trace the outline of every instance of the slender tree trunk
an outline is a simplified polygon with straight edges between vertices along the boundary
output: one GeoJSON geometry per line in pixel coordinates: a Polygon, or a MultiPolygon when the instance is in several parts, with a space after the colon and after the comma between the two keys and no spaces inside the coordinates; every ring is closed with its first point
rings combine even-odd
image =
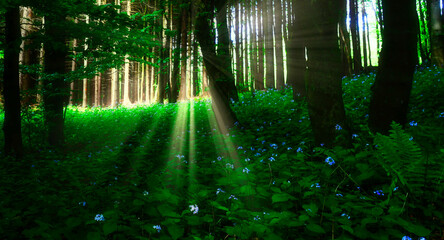
{"type": "Polygon", "coordinates": [[[273,10],[271,1],[266,0],[264,4],[264,10],[263,8],[264,15],[263,15],[265,39],[266,64],[266,88],[275,88],[274,67],[275,63],[274,62],[274,52],[273,29],[273,10]]]}
{"type": "Polygon", "coordinates": [[[4,106],[5,116],[3,124],[4,137],[5,141],[4,150],[7,155],[14,156],[17,158],[21,158],[23,151],[21,127],[21,109],[19,83],[19,60],[21,40],[20,25],[20,10],[18,6],[7,8],[5,15],[5,41],[3,83],[4,106]]]}
{"type": "Polygon", "coordinates": [[[64,121],[63,112],[64,104],[67,93],[67,85],[64,80],[65,66],[65,62],[67,51],[65,44],[65,35],[63,27],[61,24],[66,21],[63,15],[53,15],[45,16],[45,36],[53,41],[44,44],[44,49],[45,53],[44,60],[44,71],[48,76],[43,80],[44,87],[43,100],[44,102],[45,118],[48,130],[48,141],[51,146],[61,146],[64,142],[64,121]]]}
{"type": "Polygon", "coordinates": [[[317,144],[324,144],[328,147],[332,147],[339,133],[336,126],[341,126],[342,130],[348,129],[345,120],[345,112],[342,97],[342,89],[341,66],[340,52],[338,44],[337,26],[340,19],[341,0],[319,0],[311,3],[311,8],[308,12],[312,16],[314,35],[312,39],[307,42],[308,52],[308,74],[307,83],[308,107],[312,129],[317,144]]]}
{"type": "Polygon", "coordinates": [[[342,75],[345,76],[351,76],[351,71],[352,67],[351,60],[350,37],[349,33],[347,29],[347,0],[342,0],[341,3],[341,8],[339,26],[340,47],[341,51],[342,67],[342,75]]]}
{"type": "Polygon", "coordinates": [[[368,64],[367,51],[367,41],[366,37],[368,30],[365,26],[366,26],[366,16],[365,3],[366,2],[362,1],[362,10],[361,17],[363,25],[362,26],[362,43],[364,65],[364,69],[367,68],[368,64]]]}
{"type": "Polygon", "coordinates": [[[193,46],[193,91],[192,96],[194,97],[198,96],[198,90],[199,92],[198,83],[198,75],[199,71],[198,64],[198,46],[195,31],[193,31],[193,39],[194,37],[193,46]]]}
{"type": "Polygon", "coordinates": [[[235,15],[235,29],[234,27],[235,35],[235,46],[236,66],[236,71],[235,69],[236,75],[236,84],[239,85],[239,84],[242,80],[242,61],[240,56],[241,48],[240,27],[240,21],[241,23],[239,11],[240,13],[240,5],[239,1],[235,1],[234,5],[235,15]]]}
{"type": "Polygon", "coordinates": [[[360,34],[358,20],[358,4],[357,0],[350,0],[350,26],[352,39],[353,53],[353,69],[354,73],[360,73],[362,70],[361,52],[360,43],[360,34]]]}
{"type": "Polygon", "coordinates": [[[257,5],[253,4],[250,7],[250,19],[249,24],[250,22],[251,35],[250,52],[252,81],[253,89],[257,89],[258,81],[258,61],[257,57],[258,47],[257,42],[256,11],[256,6],[257,5]]]}
{"type": "Polygon", "coordinates": [[[417,39],[418,25],[415,0],[402,0],[397,1],[389,0],[382,0],[384,24],[383,35],[383,43],[379,67],[375,82],[372,88],[373,94],[369,109],[369,126],[372,131],[387,134],[390,128],[390,124],[394,121],[404,126],[407,121],[408,107],[412,85],[414,71],[417,60],[417,39]]]}
{"type": "Polygon", "coordinates": [[[260,1],[260,4],[257,5],[258,11],[257,10],[258,39],[258,75],[256,83],[256,90],[261,90],[265,89],[264,82],[264,26],[263,9],[263,1],[260,1]]]}
{"type": "Polygon", "coordinates": [[[372,58],[371,51],[372,47],[371,49],[370,32],[369,23],[367,13],[366,16],[367,21],[365,23],[367,29],[366,34],[367,32],[366,37],[367,41],[368,55],[368,60],[369,66],[372,66],[372,58]]]}
{"type": "Polygon", "coordinates": [[[168,65],[165,61],[169,53],[168,46],[169,48],[168,38],[166,34],[167,25],[167,21],[166,16],[162,15],[162,32],[158,35],[160,35],[160,42],[162,42],[162,46],[160,50],[160,65],[159,63],[160,69],[159,68],[160,72],[158,79],[158,87],[157,91],[158,97],[158,102],[163,103],[166,98],[166,88],[168,80],[168,76],[169,70],[168,65]]]}
{"type": "Polygon", "coordinates": [[[182,101],[187,100],[187,34],[188,28],[187,30],[188,16],[188,7],[184,7],[182,8],[181,19],[182,17],[181,26],[181,47],[180,45],[181,51],[181,80],[180,85],[179,100],[182,101]]]}
{"type": "MultiPolygon", "coordinates": [[[[38,77],[36,73],[22,73],[21,76],[20,86],[22,91],[23,99],[23,105],[28,106],[36,103],[37,99],[36,100],[37,80],[38,77]]],[[[21,60],[23,65],[28,66],[39,65],[39,49],[32,46],[33,42],[32,39],[25,39],[22,43],[21,60]]],[[[22,13],[23,11],[23,16],[22,20],[24,24],[22,28],[22,36],[26,37],[32,34],[37,30],[33,24],[34,19],[34,15],[31,9],[32,8],[24,7],[22,13]]]]}
{"type": "Polygon", "coordinates": [[[243,16],[244,21],[242,25],[243,27],[243,47],[244,52],[243,54],[244,68],[243,79],[244,89],[247,90],[249,85],[249,72],[250,72],[248,48],[249,39],[249,35],[247,27],[248,18],[247,17],[248,14],[246,14],[247,10],[246,11],[248,2],[247,4],[246,0],[242,5],[243,5],[242,13],[244,13],[243,16]]]}
{"type": "MultiPolygon", "coordinates": [[[[124,105],[128,105],[131,104],[130,95],[130,60],[127,58],[130,56],[125,56],[125,60],[123,72],[123,103],[124,105]]],[[[129,17],[131,14],[131,0],[126,0],[126,11],[129,17]]]]}
{"type": "Polygon", "coordinates": [[[274,0],[275,10],[275,22],[276,20],[275,29],[275,35],[276,41],[275,39],[276,60],[276,88],[281,90],[284,86],[284,74],[283,53],[283,45],[282,24],[282,9],[281,0],[276,0],[275,2],[274,0]]]}

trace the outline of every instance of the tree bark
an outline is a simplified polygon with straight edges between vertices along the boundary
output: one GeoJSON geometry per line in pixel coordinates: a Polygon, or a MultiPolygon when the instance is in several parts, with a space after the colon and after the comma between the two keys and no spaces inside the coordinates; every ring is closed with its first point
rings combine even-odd
{"type": "Polygon", "coordinates": [[[264,13],[263,17],[264,25],[265,41],[266,63],[266,88],[275,88],[274,67],[275,63],[274,62],[274,53],[273,30],[273,12],[272,5],[271,1],[265,0],[264,5],[263,13],[264,13]]]}
{"type": "Polygon", "coordinates": [[[184,7],[182,8],[181,19],[181,47],[180,45],[181,53],[181,80],[180,84],[179,101],[183,101],[187,100],[187,34],[188,28],[187,30],[188,20],[188,7],[184,7]]]}
{"type": "Polygon", "coordinates": [[[310,7],[306,1],[298,1],[293,1],[293,6],[295,10],[295,18],[290,29],[289,34],[289,39],[287,47],[287,55],[288,59],[287,63],[288,75],[288,83],[292,86],[293,92],[293,97],[296,101],[297,98],[306,96],[306,91],[305,76],[307,63],[306,62],[305,50],[307,42],[312,34],[310,31],[310,25],[311,19],[306,13],[307,9],[310,9],[310,7]]]}
{"type": "Polygon", "coordinates": [[[408,107],[414,72],[417,61],[417,39],[418,25],[415,0],[382,0],[384,24],[383,35],[383,42],[379,68],[374,84],[372,87],[373,94],[369,109],[369,127],[373,132],[388,133],[392,120],[404,126],[407,120],[408,107]]]}
{"type": "Polygon", "coordinates": [[[265,88],[264,83],[264,25],[264,21],[262,17],[263,15],[263,1],[258,1],[259,3],[257,6],[257,16],[256,14],[258,29],[258,44],[257,42],[258,48],[258,73],[256,83],[256,90],[262,90],[265,88]]]}
{"type": "Polygon", "coordinates": [[[356,74],[361,72],[362,70],[361,50],[360,45],[360,34],[358,20],[358,4],[357,0],[350,0],[350,29],[352,38],[353,56],[353,72],[356,74]]]}
{"type": "Polygon", "coordinates": [[[440,4],[440,0],[431,0],[431,58],[432,64],[436,65],[441,68],[444,68],[444,14],[441,14],[440,4]]]}
{"type": "MultiPolygon", "coordinates": [[[[229,66],[231,61],[226,54],[216,54],[215,43],[210,35],[211,29],[206,14],[200,14],[195,21],[198,40],[201,46],[205,68],[209,78],[210,93],[213,101],[212,104],[220,130],[224,133],[230,128],[235,126],[233,125],[237,120],[236,116],[230,106],[230,91],[232,91],[234,84],[234,77],[229,66]]],[[[226,13],[226,1],[220,1],[217,9],[222,9],[218,12],[226,13]]],[[[211,3],[205,2],[205,7],[204,12],[212,13],[214,8],[211,3]]],[[[226,33],[220,32],[220,36],[223,40],[224,36],[228,39],[228,29],[226,29],[226,33]]],[[[222,25],[222,22],[218,22],[222,25]]]]}
{"type": "Polygon", "coordinates": [[[23,154],[22,136],[21,129],[21,109],[19,83],[19,58],[21,41],[20,24],[20,11],[18,6],[16,7],[7,8],[5,15],[5,42],[4,61],[3,84],[4,107],[5,115],[3,126],[4,136],[5,141],[4,150],[6,155],[13,156],[17,158],[21,158],[23,154]]]}
{"type": "MultiPolygon", "coordinates": [[[[340,19],[340,0],[320,0],[311,3],[310,10],[306,11],[312,16],[312,28],[314,32],[314,37],[307,41],[308,55],[308,72],[307,85],[308,107],[311,124],[315,139],[317,144],[325,144],[326,147],[332,147],[340,133],[337,129],[340,125],[344,132],[348,128],[345,121],[345,112],[342,97],[342,86],[340,53],[338,43],[337,26],[340,19]]],[[[346,133],[344,138],[342,144],[347,143],[348,138],[346,133]]]]}
{"type": "Polygon", "coordinates": [[[64,123],[63,110],[66,96],[69,92],[68,87],[64,80],[65,68],[65,63],[67,52],[65,41],[65,30],[62,24],[66,21],[64,15],[49,14],[45,18],[45,36],[53,41],[44,43],[44,71],[47,75],[43,81],[44,89],[43,96],[45,116],[48,132],[48,141],[50,145],[58,147],[64,144],[64,123]]]}
{"type": "Polygon", "coordinates": [[[283,45],[282,24],[282,9],[281,0],[276,0],[275,2],[274,0],[275,10],[275,22],[276,20],[275,29],[275,35],[276,41],[275,39],[276,63],[276,88],[281,90],[284,86],[284,73],[283,52],[283,45]]]}

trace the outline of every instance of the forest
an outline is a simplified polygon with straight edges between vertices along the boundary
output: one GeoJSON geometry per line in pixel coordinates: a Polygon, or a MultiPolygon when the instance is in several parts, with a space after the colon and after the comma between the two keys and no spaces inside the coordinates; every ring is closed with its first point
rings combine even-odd
{"type": "Polygon", "coordinates": [[[0,4],[0,217],[0,239],[58,239],[62,240],[141,239],[269,240],[290,239],[359,239],[444,240],[444,8],[441,0],[3,0],[0,4]]]}

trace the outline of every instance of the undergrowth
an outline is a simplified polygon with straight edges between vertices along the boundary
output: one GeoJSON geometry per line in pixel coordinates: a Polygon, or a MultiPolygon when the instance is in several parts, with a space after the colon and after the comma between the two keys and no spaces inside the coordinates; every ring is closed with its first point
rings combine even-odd
{"type": "Polygon", "coordinates": [[[371,93],[370,87],[375,77],[373,73],[344,79],[344,102],[353,134],[353,147],[346,149],[339,146],[329,149],[313,144],[306,104],[303,100],[293,101],[291,90],[244,93],[233,107],[239,118],[239,124],[225,137],[217,132],[209,100],[201,99],[186,103],[144,106],[117,109],[99,108],[84,109],[73,107],[67,109],[65,131],[67,143],[63,151],[54,150],[45,145],[42,112],[37,109],[24,109],[23,114],[23,134],[28,155],[20,163],[4,157],[0,163],[0,236],[4,239],[324,239],[400,239],[404,236],[415,238],[442,239],[444,227],[443,217],[444,139],[444,100],[441,96],[444,91],[444,74],[435,68],[424,68],[417,71],[412,92],[409,124],[404,128],[394,123],[388,136],[372,135],[367,127],[368,109],[371,93]]]}

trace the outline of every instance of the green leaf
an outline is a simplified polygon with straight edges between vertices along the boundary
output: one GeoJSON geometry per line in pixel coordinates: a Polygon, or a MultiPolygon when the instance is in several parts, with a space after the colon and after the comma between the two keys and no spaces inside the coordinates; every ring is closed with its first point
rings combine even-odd
{"type": "Polygon", "coordinates": [[[115,222],[107,221],[109,222],[105,222],[103,226],[103,231],[105,235],[109,235],[111,233],[115,232],[117,229],[117,223],[115,222]]]}
{"type": "Polygon", "coordinates": [[[177,225],[173,225],[168,227],[168,231],[173,239],[178,239],[183,236],[184,232],[184,231],[183,227],[181,227],[177,225]]]}
{"type": "Polygon", "coordinates": [[[340,227],[349,232],[352,234],[353,234],[353,230],[350,226],[346,225],[341,225],[340,227]]]}
{"type": "Polygon", "coordinates": [[[282,202],[286,202],[287,201],[290,199],[294,199],[295,198],[290,195],[286,193],[275,193],[277,194],[273,194],[272,199],[272,203],[282,202]]]}
{"type": "Polygon", "coordinates": [[[99,232],[89,232],[87,235],[87,240],[100,240],[101,238],[101,237],[99,232]]]}
{"type": "Polygon", "coordinates": [[[221,205],[217,202],[212,202],[211,205],[212,205],[216,208],[224,211],[229,211],[229,209],[221,205]]]}
{"type": "Polygon", "coordinates": [[[252,185],[244,185],[246,186],[242,186],[240,189],[240,193],[241,192],[243,196],[248,196],[256,194],[256,191],[250,186],[252,185]]]}
{"type": "Polygon", "coordinates": [[[312,224],[308,224],[307,227],[307,229],[313,232],[318,233],[323,233],[321,234],[325,233],[325,231],[320,225],[311,223],[312,224]]]}
{"type": "Polygon", "coordinates": [[[379,207],[376,207],[372,209],[372,215],[374,216],[378,216],[382,214],[383,213],[383,209],[379,207]]]}
{"type": "Polygon", "coordinates": [[[145,204],[144,202],[138,199],[136,199],[133,201],[133,205],[136,206],[141,206],[145,204]]]}
{"type": "Polygon", "coordinates": [[[66,222],[67,225],[71,228],[73,228],[81,224],[81,219],[76,217],[70,217],[72,218],[68,218],[66,222]]]}

